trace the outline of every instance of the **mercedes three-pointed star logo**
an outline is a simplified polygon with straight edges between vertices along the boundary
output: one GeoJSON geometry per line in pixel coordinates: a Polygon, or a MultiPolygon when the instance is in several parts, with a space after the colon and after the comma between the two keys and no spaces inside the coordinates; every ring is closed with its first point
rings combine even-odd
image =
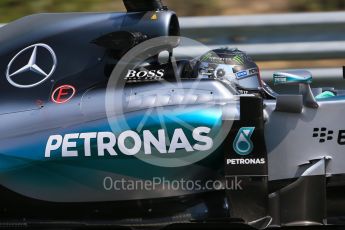
{"type": "Polygon", "coordinates": [[[41,84],[51,77],[54,72],[56,68],[57,62],[56,54],[55,53],[51,47],[45,44],[39,43],[40,44],[35,44],[25,48],[15,55],[7,66],[6,77],[9,83],[14,86],[20,88],[29,88],[37,86],[41,84]],[[50,54],[53,61],[49,72],[48,73],[38,66],[36,61],[37,59],[37,53],[39,48],[47,50],[50,54]],[[30,84],[19,84],[12,78],[20,74],[26,73],[27,72],[31,72],[38,75],[42,77],[37,82],[30,84]],[[12,65],[16,59],[22,55],[25,51],[29,50],[32,49],[32,52],[27,64],[24,66],[14,71],[12,71],[12,65]]]}

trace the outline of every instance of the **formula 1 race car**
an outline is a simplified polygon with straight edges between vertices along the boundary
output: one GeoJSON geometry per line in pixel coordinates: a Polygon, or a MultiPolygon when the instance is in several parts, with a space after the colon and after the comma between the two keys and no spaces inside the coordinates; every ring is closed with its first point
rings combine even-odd
{"type": "Polygon", "coordinates": [[[280,95],[262,81],[258,67],[245,53],[236,49],[223,49],[213,50],[200,57],[178,60],[173,51],[182,43],[178,17],[158,0],[124,0],[128,13],[76,13],[31,15],[0,28],[0,73],[0,103],[0,227],[53,227],[60,226],[79,227],[112,226],[153,227],[180,224],[242,224],[261,229],[269,227],[344,224],[345,208],[345,153],[345,127],[341,126],[345,103],[343,92],[332,89],[311,89],[312,77],[308,71],[301,70],[276,72],[273,77],[274,84],[299,85],[299,94],[280,95]]]}

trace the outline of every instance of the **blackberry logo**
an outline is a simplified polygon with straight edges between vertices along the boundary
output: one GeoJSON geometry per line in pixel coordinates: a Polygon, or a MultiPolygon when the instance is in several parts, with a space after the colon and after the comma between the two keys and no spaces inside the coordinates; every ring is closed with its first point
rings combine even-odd
{"type": "Polygon", "coordinates": [[[313,133],[313,137],[315,138],[319,138],[319,143],[324,143],[327,139],[328,141],[333,140],[333,137],[334,131],[330,130],[326,130],[328,129],[323,127],[321,128],[314,128],[313,133]]]}

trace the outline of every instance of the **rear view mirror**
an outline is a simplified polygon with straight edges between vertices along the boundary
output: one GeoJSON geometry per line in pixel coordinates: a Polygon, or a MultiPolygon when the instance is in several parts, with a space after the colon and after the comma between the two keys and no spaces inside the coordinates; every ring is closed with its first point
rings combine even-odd
{"type": "MultiPolygon", "coordinates": [[[[294,84],[298,84],[299,86],[299,92],[303,97],[303,105],[312,108],[318,108],[319,106],[317,102],[316,101],[311,89],[310,85],[312,82],[312,75],[309,71],[303,70],[292,70],[290,71],[286,71],[278,72],[274,73],[273,77],[273,81],[275,85],[282,84],[290,85],[294,84]]],[[[283,105],[278,106],[285,107],[284,102],[283,105]]]]}
{"type": "Polygon", "coordinates": [[[312,82],[312,75],[309,71],[303,70],[291,70],[293,71],[278,72],[274,73],[273,78],[274,83],[275,85],[280,84],[300,84],[298,83],[307,84],[311,84],[312,82]]]}

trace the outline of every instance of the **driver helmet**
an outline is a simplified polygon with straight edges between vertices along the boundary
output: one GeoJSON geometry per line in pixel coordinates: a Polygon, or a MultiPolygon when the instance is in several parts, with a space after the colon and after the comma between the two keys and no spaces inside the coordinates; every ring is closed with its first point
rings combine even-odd
{"type": "Polygon", "coordinates": [[[229,84],[236,89],[240,94],[254,93],[261,92],[262,86],[259,69],[257,65],[246,53],[242,51],[237,49],[232,49],[222,48],[218,49],[212,50],[203,55],[197,60],[196,69],[195,71],[197,72],[198,78],[217,79],[221,80],[229,84]]]}

